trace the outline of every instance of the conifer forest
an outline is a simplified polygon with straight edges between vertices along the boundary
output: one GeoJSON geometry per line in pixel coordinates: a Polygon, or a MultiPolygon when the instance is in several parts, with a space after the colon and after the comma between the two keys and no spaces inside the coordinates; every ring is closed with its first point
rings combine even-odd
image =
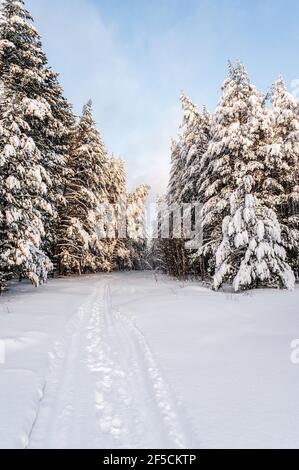
{"type": "Polygon", "coordinates": [[[298,389],[299,385],[299,89],[297,52],[299,3],[295,0],[150,0],[0,0],[0,449],[85,449],[110,450],[97,456],[99,463],[134,467],[147,460],[137,450],[154,449],[151,464],[185,464],[202,463],[198,449],[298,449],[299,423],[298,389]]]}

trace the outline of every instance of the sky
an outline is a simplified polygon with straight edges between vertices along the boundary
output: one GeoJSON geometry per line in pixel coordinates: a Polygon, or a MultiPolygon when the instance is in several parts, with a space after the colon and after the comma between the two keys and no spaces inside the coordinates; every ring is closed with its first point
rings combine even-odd
{"type": "Polygon", "coordinates": [[[182,117],[182,113],[179,98],[182,90],[200,107],[206,105],[213,112],[220,97],[220,87],[227,74],[227,61],[239,59],[245,63],[252,80],[261,91],[267,92],[277,77],[282,74],[290,90],[299,83],[299,30],[298,26],[299,10],[299,0],[25,0],[27,7],[32,13],[50,63],[54,70],[60,73],[60,80],[66,96],[73,105],[76,114],[80,115],[83,104],[91,98],[93,102],[95,117],[109,153],[124,159],[126,163],[129,190],[142,183],[151,184],[153,194],[164,192],[167,185],[170,160],[171,139],[176,137],[182,117]]]}

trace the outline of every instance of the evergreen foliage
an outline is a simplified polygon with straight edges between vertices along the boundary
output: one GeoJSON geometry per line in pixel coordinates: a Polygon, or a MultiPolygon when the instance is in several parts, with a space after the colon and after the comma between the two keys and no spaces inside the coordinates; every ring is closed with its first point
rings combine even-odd
{"type": "MultiPolygon", "coordinates": [[[[238,62],[236,66],[229,63],[227,79],[223,82],[221,99],[215,113],[211,115],[205,110],[201,113],[186,95],[182,97],[184,116],[178,140],[173,143],[170,179],[166,200],[169,211],[175,203],[180,204],[183,215],[183,203],[201,203],[201,230],[197,228],[192,239],[187,240],[183,233],[175,239],[171,232],[179,233],[184,222],[184,215],[175,225],[170,217],[170,238],[165,240],[161,238],[155,242],[155,249],[162,268],[167,272],[178,276],[194,274],[213,281],[214,288],[218,289],[226,282],[232,283],[236,291],[261,286],[292,288],[298,271],[299,248],[298,243],[299,199],[298,174],[299,168],[298,155],[299,121],[298,106],[294,99],[286,90],[282,78],[273,86],[271,107],[267,107],[266,96],[258,92],[251,82],[243,64],[238,62]],[[201,246],[194,251],[195,242],[202,240],[201,246]]],[[[190,205],[189,216],[192,210],[190,205]]]]}

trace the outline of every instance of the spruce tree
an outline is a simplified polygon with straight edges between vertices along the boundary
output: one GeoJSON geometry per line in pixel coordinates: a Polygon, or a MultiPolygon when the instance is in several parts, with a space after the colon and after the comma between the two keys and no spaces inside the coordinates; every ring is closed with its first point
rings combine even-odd
{"type": "Polygon", "coordinates": [[[69,173],[64,196],[66,200],[66,207],[61,211],[58,246],[58,253],[62,273],[75,272],[80,273],[88,271],[96,271],[101,266],[102,254],[98,250],[94,237],[97,230],[97,218],[99,205],[107,199],[107,183],[108,161],[102,140],[95,124],[92,114],[92,104],[90,100],[83,108],[83,113],[74,133],[74,138],[71,148],[68,164],[69,173]]]}
{"type": "Polygon", "coordinates": [[[56,251],[57,237],[57,231],[59,224],[59,211],[64,207],[65,203],[64,195],[65,185],[68,178],[68,170],[67,165],[73,133],[75,125],[75,119],[70,105],[63,95],[63,91],[58,81],[58,76],[51,69],[46,70],[47,83],[46,92],[46,98],[51,107],[51,116],[46,120],[39,122],[39,130],[38,134],[40,138],[35,137],[37,144],[41,150],[43,157],[43,164],[50,176],[52,183],[49,189],[49,201],[54,209],[52,218],[45,218],[44,222],[45,226],[46,235],[44,243],[44,248],[50,257],[55,260],[54,255],[56,251]]]}
{"type": "Polygon", "coordinates": [[[269,111],[270,125],[270,130],[271,134],[268,145],[262,148],[262,156],[265,162],[265,179],[262,190],[263,197],[269,207],[274,209],[282,226],[282,237],[284,245],[287,251],[288,259],[298,276],[299,264],[299,153],[299,122],[298,105],[292,95],[287,92],[283,79],[278,79],[274,85],[272,91],[272,106],[269,111]]]}
{"type": "Polygon", "coordinates": [[[150,189],[149,185],[141,185],[132,193],[128,195],[127,210],[127,245],[130,251],[130,256],[132,267],[139,270],[145,267],[147,254],[147,241],[146,226],[145,209],[146,202],[150,189]]]}
{"type": "Polygon", "coordinates": [[[203,267],[200,259],[198,259],[196,247],[201,246],[202,230],[200,226],[199,213],[200,201],[198,191],[198,182],[200,178],[202,169],[202,160],[204,155],[207,150],[210,139],[211,123],[211,117],[205,106],[201,113],[189,98],[183,95],[181,99],[183,106],[184,116],[180,136],[182,161],[184,162],[184,168],[181,180],[181,193],[180,198],[182,203],[187,204],[184,209],[183,221],[194,231],[190,234],[184,233],[184,245],[177,243],[179,252],[185,254],[181,260],[190,272],[199,274],[204,277],[203,267]]]}
{"type": "MultiPolygon", "coordinates": [[[[230,63],[228,76],[222,87],[222,96],[213,118],[211,129],[211,139],[206,152],[202,159],[201,174],[198,185],[199,199],[203,203],[202,220],[204,236],[203,245],[199,251],[197,256],[203,256],[208,274],[213,275],[215,271],[215,255],[222,239],[222,221],[230,212],[230,196],[237,188],[238,174],[244,160],[248,160],[248,155],[253,155],[253,151],[264,137],[265,115],[264,102],[265,96],[260,94],[250,82],[247,72],[242,64],[238,63],[234,68],[230,63]]],[[[262,172],[262,165],[256,160],[255,165],[255,173],[262,172]]]]}
{"type": "Polygon", "coordinates": [[[216,253],[216,272],[214,278],[214,288],[218,289],[225,282],[231,282],[236,292],[242,289],[261,287],[280,287],[293,288],[295,280],[293,272],[286,260],[286,253],[282,245],[281,234],[281,227],[274,211],[256,196],[256,184],[250,170],[250,164],[242,171],[246,174],[240,176],[238,183],[238,188],[230,197],[230,215],[224,218],[222,226],[223,239],[216,253]]]}
{"type": "Polygon", "coordinates": [[[43,51],[39,34],[33,24],[33,20],[30,14],[26,9],[23,0],[2,0],[2,14],[0,20],[0,74],[5,88],[18,94],[22,101],[25,115],[30,127],[29,134],[37,146],[42,156],[42,164],[51,178],[46,198],[53,208],[52,218],[44,213],[44,222],[46,230],[46,234],[43,244],[48,253],[53,256],[58,209],[63,200],[62,196],[64,181],[65,159],[68,153],[70,140],[70,129],[74,122],[70,106],[64,98],[56,75],[47,65],[47,58],[43,51]]]}
{"type": "Polygon", "coordinates": [[[152,243],[151,251],[152,265],[154,269],[158,269],[168,274],[179,278],[183,277],[182,273],[184,256],[182,259],[179,255],[178,257],[179,249],[179,241],[181,240],[171,238],[170,231],[169,203],[167,197],[168,196],[158,196],[156,203],[156,226],[152,243]]]}
{"type": "Polygon", "coordinates": [[[183,95],[181,99],[184,114],[183,121],[181,128],[180,139],[180,144],[181,159],[183,163],[183,168],[180,184],[181,188],[180,198],[182,202],[187,203],[198,202],[198,195],[197,186],[200,175],[202,158],[206,151],[209,142],[210,136],[211,117],[205,106],[202,113],[197,108],[187,96],[183,95]]]}
{"type": "MultiPolygon", "coordinates": [[[[282,226],[277,217],[274,206],[269,205],[270,199],[265,197],[265,188],[269,187],[267,159],[272,132],[269,116],[265,109],[263,96],[253,91],[248,101],[245,113],[246,117],[242,123],[241,141],[244,145],[239,147],[239,153],[234,155],[232,169],[233,183],[236,188],[231,191],[232,185],[228,186],[229,205],[230,213],[222,219],[222,240],[216,251],[216,272],[214,278],[214,287],[218,288],[226,281],[232,281],[236,291],[242,289],[262,286],[267,287],[281,287],[292,288],[294,284],[294,274],[287,260],[286,253],[282,241],[282,226]]],[[[235,71],[237,79],[244,76],[244,70],[239,64],[235,71]]],[[[232,142],[230,134],[227,142],[232,142]]]]}
{"type": "Polygon", "coordinates": [[[164,239],[160,241],[160,253],[164,250],[163,261],[164,266],[167,266],[167,272],[178,277],[183,278],[187,275],[189,268],[189,252],[185,248],[186,242],[182,228],[183,216],[183,203],[188,203],[193,202],[196,198],[195,190],[196,186],[196,174],[198,170],[198,163],[202,154],[201,144],[199,136],[201,133],[200,125],[202,117],[197,108],[186,95],[182,95],[181,99],[183,110],[183,119],[180,129],[178,140],[172,142],[171,168],[167,196],[168,209],[165,214],[159,214],[163,217],[168,218],[168,210],[170,218],[169,222],[170,224],[169,239],[164,239]]]}
{"type": "Polygon", "coordinates": [[[131,268],[132,264],[130,256],[130,250],[127,241],[127,199],[126,176],[125,165],[123,160],[111,157],[109,165],[109,173],[108,194],[109,210],[111,214],[107,240],[111,269],[120,269],[131,268]]]}
{"type": "Polygon", "coordinates": [[[47,201],[47,184],[49,177],[42,164],[42,157],[34,141],[30,136],[30,128],[26,120],[23,100],[16,94],[6,90],[1,108],[0,133],[0,251],[0,281],[2,290],[7,281],[15,277],[27,278],[36,286],[47,279],[48,272],[53,268],[50,261],[41,248],[44,231],[42,212],[52,215],[52,207],[47,201]]]}

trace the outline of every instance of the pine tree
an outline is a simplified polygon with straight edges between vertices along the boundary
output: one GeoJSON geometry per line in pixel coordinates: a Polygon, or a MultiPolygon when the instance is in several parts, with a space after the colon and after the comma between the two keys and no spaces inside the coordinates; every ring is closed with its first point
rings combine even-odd
{"type": "MultiPolygon", "coordinates": [[[[230,63],[228,76],[222,87],[222,97],[214,115],[211,130],[211,139],[206,152],[202,159],[201,174],[198,185],[199,199],[203,203],[202,220],[204,235],[203,245],[199,251],[197,256],[203,256],[210,276],[215,273],[215,255],[222,239],[222,221],[230,212],[230,196],[237,188],[238,174],[244,160],[249,160],[254,155],[253,151],[263,138],[265,123],[264,95],[260,94],[250,82],[247,72],[242,64],[238,63],[235,69],[230,63]]],[[[262,172],[262,165],[255,160],[255,173],[262,172]]]]}
{"type": "Polygon", "coordinates": [[[108,161],[102,140],[95,124],[92,114],[92,103],[88,102],[84,107],[82,116],[74,134],[74,140],[72,145],[68,164],[69,174],[65,190],[66,208],[62,210],[60,222],[58,249],[62,273],[74,272],[81,273],[87,271],[95,271],[100,268],[103,258],[98,248],[95,238],[99,205],[107,200],[107,187],[108,161]]]}
{"type": "Polygon", "coordinates": [[[146,265],[147,249],[147,245],[146,238],[147,240],[146,227],[145,208],[146,202],[150,189],[149,185],[141,185],[132,193],[128,196],[127,211],[127,238],[128,236],[127,244],[130,251],[130,256],[132,267],[139,270],[143,269],[146,265]]]}
{"type": "Polygon", "coordinates": [[[108,193],[109,210],[111,214],[108,232],[107,243],[109,254],[109,260],[111,265],[111,269],[116,269],[118,270],[132,267],[132,264],[130,256],[130,250],[127,243],[127,222],[126,218],[127,204],[126,174],[124,161],[116,158],[110,158],[108,193]]]}
{"type": "Polygon", "coordinates": [[[126,188],[126,175],[125,164],[123,160],[119,158],[112,157],[109,161],[109,170],[108,193],[108,199],[111,204],[121,204],[122,200],[124,203],[126,200],[127,189],[126,188]]]}
{"type": "Polygon", "coordinates": [[[226,281],[232,282],[235,290],[259,287],[280,287],[293,288],[295,281],[293,271],[286,261],[286,253],[282,245],[280,225],[274,211],[266,206],[255,194],[255,180],[250,174],[250,165],[248,165],[243,176],[239,177],[239,187],[230,197],[230,215],[223,220],[223,239],[216,253],[216,273],[214,277],[214,288],[218,289],[226,281]]]}
{"type": "MultiPolygon", "coordinates": [[[[285,250],[282,243],[282,227],[273,208],[267,202],[262,188],[269,187],[269,178],[267,182],[267,158],[264,158],[271,136],[271,125],[268,114],[265,109],[263,96],[252,92],[246,109],[241,138],[244,143],[239,149],[239,153],[234,155],[232,170],[233,181],[235,189],[228,191],[230,214],[223,218],[222,227],[222,241],[216,252],[216,272],[214,278],[214,288],[218,288],[227,280],[232,281],[236,291],[242,289],[262,286],[271,287],[282,287],[293,288],[295,279],[293,272],[287,261],[285,250]]],[[[239,65],[236,70],[238,79],[243,76],[244,69],[239,65]]],[[[229,135],[229,143],[232,137],[229,135]]]]}
{"type": "MultiPolygon", "coordinates": [[[[186,95],[182,95],[181,99],[183,110],[183,121],[181,126],[178,140],[172,142],[171,169],[167,195],[168,210],[170,211],[170,231],[168,240],[164,238],[159,243],[160,258],[164,260],[162,265],[167,266],[166,271],[170,274],[181,278],[185,277],[189,270],[189,252],[185,248],[186,242],[182,228],[183,207],[183,203],[190,203],[196,200],[196,179],[198,175],[199,164],[203,151],[202,145],[203,143],[202,139],[203,122],[207,115],[203,116],[192,102],[186,95]]],[[[167,211],[162,217],[168,217],[167,211]]]]}
{"type": "Polygon", "coordinates": [[[201,113],[187,96],[183,95],[181,98],[184,113],[183,122],[181,127],[180,140],[181,161],[183,162],[183,168],[180,185],[181,189],[180,200],[185,203],[198,202],[198,194],[197,187],[201,169],[201,160],[207,149],[210,137],[211,116],[205,107],[201,113]]]}
{"type": "Polygon", "coordinates": [[[204,276],[203,267],[200,259],[198,260],[196,247],[201,246],[202,234],[202,230],[197,219],[200,201],[198,191],[198,182],[200,178],[202,169],[202,160],[207,150],[210,139],[211,123],[211,117],[205,106],[201,113],[189,98],[183,95],[181,98],[184,114],[180,137],[182,162],[184,162],[184,168],[181,179],[181,191],[180,198],[182,203],[187,205],[182,209],[184,226],[188,226],[193,229],[193,233],[187,233],[183,229],[184,241],[176,243],[183,265],[192,273],[200,274],[202,278],[204,276]]]}
{"type": "Polygon", "coordinates": [[[46,73],[47,79],[46,98],[51,107],[51,116],[46,120],[39,122],[39,139],[35,138],[43,156],[43,164],[50,175],[52,183],[49,189],[49,201],[54,208],[53,217],[44,221],[46,233],[44,248],[52,260],[56,251],[57,237],[57,231],[59,224],[59,211],[64,207],[66,202],[64,196],[65,185],[68,178],[68,173],[67,164],[75,123],[75,119],[70,105],[64,97],[62,89],[58,82],[58,77],[52,70],[47,69],[46,73]]]}
{"type": "Polygon", "coordinates": [[[163,271],[172,276],[174,276],[180,279],[185,279],[190,272],[189,258],[185,240],[182,236],[178,236],[178,233],[181,229],[181,213],[177,211],[175,216],[169,205],[167,196],[158,198],[157,207],[157,233],[153,234],[155,235],[151,250],[152,252],[153,265],[163,271]]]}
{"type": "Polygon", "coordinates": [[[74,122],[70,106],[63,97],[57,76],[47,65],[47,59],[42,49],[41,41],[38,32],[32,24],[33,20],[30,14],[25,8],[23,0],[2,0],[2,14],[0,20],[0,74],[5,88],[18,94],[22,100],[26,119],[30,125],[29,135],[34,141],[42,155],[42,164],[50,177],[47,199],[53,208],[52,218],[44,213],[44,222],[46,230],[46,236],[43,244],[48,253],[53,257],[58,208],[63,201],[64,169],[65,159],[69,149],[70,137],[70,129],[74,122]]]}
{"type": "Polygon", "coordinates": [[[156,202],[156,209],[155,220],[153,229],[154,229],[151,246],[151,262],[153,269],[161,271],[170,275],[176,275],[175,264],[173,262],[173,240],[170,239],[169,234],[169,223],[170,225],[167,195],[162,196],[158,196],[156,202]]]}
{"type": "Polygon", "coordinates": [[[45,85],[45,68],[47,61],[46,57],[42,50],[40,38],[32,23],[33,20],[30,14],[25,8],[23,0],[2,0],[0,39],[1,60],[0,65],[1,75],[6,87],[18,92],[23,98],[27,98],[26,104],[32,106],[36,115],[44,116],[50,111],[46,101],[41,95],[45,85]]]}
{"type": "Polygon", "coordinates": [[[1,290],[5,287],[7,281],[17,276],[30,279],[35,286],[46,280],[48,273],[52,268],[50,261],[41,248],[42,238],[44,234],[44,228],[42,220],[42,210],[51,216],[52,208],[46,200],[48,176],[41,162],[42,157],[30,134],[30,128],[24,117],[24,103],[17,95],[6,90],[1,108],[0,133],[0,251],[0,278],[1,290]]]}
{"type": "Polygon", "coordinates": [[[262,150],[262,156],[265,161],[265,181],[262,189],[263,197],[268,206],[276,211],[279,220],[282,225],[282,239],[288,255],[288,259],[298,275],[299,266],[298,262],[299,256],[299,122],[298,105],[292,95],[287,92],[283,80],[279,78],[274,85],[272,91],[272,106],[269,111],[271,136],[268,143],[262,150]]]}

